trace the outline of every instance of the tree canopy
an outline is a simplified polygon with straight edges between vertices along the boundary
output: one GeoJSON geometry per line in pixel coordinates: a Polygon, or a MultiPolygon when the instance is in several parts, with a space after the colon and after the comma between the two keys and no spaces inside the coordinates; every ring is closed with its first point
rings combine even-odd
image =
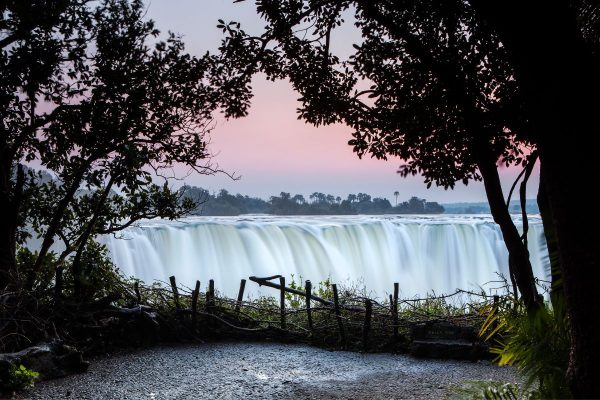
{"type": "Polygon", "coordinates": [[[434,184],[452,189],[458,181],[466,184],[471,180],[483,180],[494,220],[500,225],[510,256],[510,275],[515,291],[519,290],[530,308],[539,303],[528,251],[510,215],[499,178],[497,164],[525,166],[528,178],[536,158],[535,146],[529,139],[527,119],[520,113],[522,101],[510,59],[497,34],[487,26],[470,3],[460,0],[440,3],[433,1],[361,1],[263,0],[256,2],[258,14],[266,21],[265,31],[257,36],[246,33],[238,23],[220,24],[226,36],[221,47],[223,56],[238,66],[238,81],[246,78],[249,72],[260,70],[271,79],[288,79],[300,95],[299,117],[315,125],[343,123],[354,130],[350,144],[359,157],[368,154],[377,158],[397,157],[404,161],[398,172],[403,176],[421,174],[428,187],[434,184]],[[353,43],[353,52],[345,59],[333,53],[336,27],[351,22],[361,33],[361,43],[353,43]]]}
{"type": "Polygon", "coordinates": [[[472,179],[481,180],[479,168],[480,158],[500,159],[507,165],[522,164],[528,151],[526,123],[518,111],[521,106],[513,71],[505,50],[497,36],[479,20],[468,3],[461,1],[445,2],[443,7],[432,1],[401,3],[391,2],[327,1],[257,1],[257,11],[267,22],[266,30],[259,36],[252,36],[234,24],[224,27],[228,35],[223,45],[226,56],[249,62],[250,53],[270,79],[287,78],[301,95],[299,116],[316,125],[342,122],[354,129],[353,139],[348,142],[359,156],[369,154],[378,158],[397,156],[406,162],[398,171],[403,175],[422,173],[428,186],[433,183],[449,188],[459,181],[466,183],[472,179]],[[333,53],[336,28],[349,18],[360,31],[363,41],[354,45],[354,52],[346,60],[333,53]]]}
{"type": "MultiPolygon", "coordinates": [[[[2,1],[0,27],[0,119],[0,204],[7,216],[0,224],[3,240],[0,244],[0,286],[23,278],[23,271],[16,271],[15,256],[16,246],[27,237],[26,225],[31,226],[42,241],[41,248],[27,274],[30,285],[54,242],[60,240],[65,249],[57,260],[58,265],[74,254],[74,269],[90,238],[97,234],[113,233],[142,218],[160,217],[174,218],[194,208],[189,202],[181,202],[179,194],[171,190],[166,181],[175,177],[173,167],[180,164],[200,174],[213,174],[219,169],[211,164],[207,141],[214,112],[221,107],[227,115],[238,115],[243,112],[235,105],[225,103],[230,97],[223,95],[219,81],[225,72],[217,66],[216,57],[207,54],[198,58],[187,54],[180,38],[173,34],[161,35],[153,22],[144,19],[145,7],[142,1],[111,0],[89,1],[58,0],[54,1],[2,1]],[[41,182],[38,176],[23,169],[25,162],[52,172],[54,180],[41,182]],[[154,183],[157,176],[165,179],[165,185],[154,183]]],[[[236,90],[229,85],[226,92],[231,95],[236,90]]]]}

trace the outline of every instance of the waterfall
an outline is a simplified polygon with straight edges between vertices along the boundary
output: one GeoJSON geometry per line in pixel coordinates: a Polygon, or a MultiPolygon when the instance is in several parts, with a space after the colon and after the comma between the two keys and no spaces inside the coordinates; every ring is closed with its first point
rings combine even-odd
{"type": "MultiPolygon", "coordinates": [[[[486,282],[498,280],[498,272],[508,277],[507,254],[499,227],[487,216],[442,216],[324,216],[304,217],[250,216],[232,217],[193,217],[174,222],[161,220],[145,221],[122,232],[119,237],[106,236],[101,239],[108,247],[113,261],[124,275],[138,278],[150,283],[155,280],[168,281],[169,275],[175,275],[179,283],[192,287],[197,279],[205,286],[209,279],[214,279],[218,291],[229,296],[236,296],[241,278],[282,274],[289,280],[292,276],[312,280],[313,286],[329,277],[333,282],[364,287],[374,296],[382,297],[391,291],[393,282],[400,282],[401,296],[408,297],[430,293],[449,293],[458,288],[475,289],[486,282]]],[[[534,274],[541,279],[548,279],[548,260],[541,220],[535,217],[530,219],[528,239],[534,274]]],[[[257,285],[249,284],[250,293],[257,294],[257,285]]],[[[272,288],[261,293],[275,294],[272,288]]]]}

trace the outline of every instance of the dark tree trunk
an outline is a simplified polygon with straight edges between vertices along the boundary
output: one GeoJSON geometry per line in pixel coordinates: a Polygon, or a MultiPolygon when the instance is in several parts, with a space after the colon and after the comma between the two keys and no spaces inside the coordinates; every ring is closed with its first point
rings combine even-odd
{"type": "Polygon", "coordinates": [[[577,148],[564,149],[564,141],[546,140],[541,147],[542,170],[546,178],[545,185],[553,223],[555,227],[564,289],[571,333],[571,350],[568,374],[572,392],[577,398],[600,398],[600,365],[597,358],[600,353],[600,336],[592,327],[597,325],[600,314],[600,302],[597,297],[600,292],[600,261],[597,238],[592,230],[598,226],[598,213],[594,211],[586,212],[581,206],[582,201],[586,201],[585,188],[593,184],[595,179],[593,175],[597,168],[594,162],[596,155],[592,144],[581,143],[577,148]]]}
{"type": "Polygon", "coordinates": [[[551,280],[550,297],[556,313],[556,309],[564,309],[564,304],[559,304],[559,302],[564,302],[564,288],[562,282],[562,277],[556,233],[556,228],[554,224],[546,190],[544,171],[540,171],[540,180],[537,198],[537,202],[543,224],[550,266],[551,280]]]}
{"type": "MultiPolygon", "coordinates": [[[[27,278],[27,285],[30,289],[35,281],[38,272],[43,264],[45,258],[54,242],[54,238],[60,229],[61,223],[65,213],[70,203],[73,199],[81,183],[87,164],[81,166],[74,176],[72,181],[68,187],[62,199],[58,202],[56,207],[53,211],[53,216],[46,230],[36,261],[27,278]]],[[[85,162],[90,163],[89,159],[85,162]]]]}
{"type": "Polygon", "coordinates": [[[484,181],[484,185],[490,208],[494,220],[500,227],[509,255],[509,266],[512,280],[513,276],[527,309],[537,309],[539,302],[537,290],[528,251],[522,240],[520,235],[512,219],[505,201],[497,168],[494,157],[490,155],[486,155],[485,151],[481,149],[480,156],[479,169],[484,181]]]}
{"type": "Polygon", "coordinates": [[[597,359],[600,352],[600,335],[591,327],[596,326],[600,313],[600,254],[597,236],[590,231],[598,226],[600,217],[594,209],[586,213],[582,203],[590,199],[590,188],[597,182],[598,156],[597,140],[600,133],[600,76],[600,62],[598,53],[594,54],[583,40],[578,26],[576,13],[569,2],[547,2],[539,0],[531,2],[474,0],[473,4],[481,14],[496,29],[512,58],[516,76],[525,102],[526,111],[533,133],[532,139],[538,146],[551,223],[555,229],[570,328],[571,346],[568,374],[572,394],[578,398],[600,398],[600,364],[597,359]]]}
{"type": "MultiPolygon", "coordinates": [[[[597,359],[600,352],[600,336],[593,327],[597,325],[600,314],[600,302],[597,297],[600,292],[600,263],[597,236],[590,231],[599,225],[596,211],[582,214],[581,201],[586,198],[578,195],[583,187],[591,182],[574,176],[583,172],[560,165],[567,160],[558,153],[559,159],[549,162],[550,156],[542,158],[542,167],[547,177],[546,189],[556,232],[564,290],[566,298],[567,313],[570,321],[571,349],[568,376],[573,395],[578,398],[600,398],[600,364],[597,359]],[[556,164],[560,159],[560,164],[556,164]]],[[[582,168],[595,168],[586,162],[582,168]]],[[[591,175],[592,170],[588,170],[585,175],[591,175]]]]}
{"type": "MultiPolygon", "coordinates": [[[[16,270],[16,231],[11,223],[8,213],[0,219],[0,290],[5,289],[13,280],[16,270]]],[[[4,186],[0,188],[0,209],[5,210],[10,209],[10,199],[6,191],[4,186]]]]}
{"type": "Polygon", "coordinates": [[[23,187],[24,181],[24,173],[20,164],[17,170],[16,179],[13,179],[12,166],[9,160],[0,160],[0,210],[2,210],[2,218],[0,218],[0,291],[11,285],[15,285],[17,276],[16,259],[16,251],[18,219],[18,215],[23,187]]]}
{"type": "Polygon", "coordinates": [[[75,298],[80,299],[82,296],[82,276],[81,259],[89,240],[93,235],[98,220],[100,216],[101,211],[105,204],[116,178],[112,175],[107,185],[104,189],[97,203],[92,216],[85,228],[79,239],[79,245],[72,263],[72,270],[74,281],[74,294],[75,298]]]}

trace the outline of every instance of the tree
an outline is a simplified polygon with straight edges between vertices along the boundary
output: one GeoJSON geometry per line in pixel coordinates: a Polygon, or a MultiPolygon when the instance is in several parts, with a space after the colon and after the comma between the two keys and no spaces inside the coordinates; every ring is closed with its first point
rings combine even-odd
{"type": "Polygon", "coordinates": [[[295,202],[300,205],[306,203],[306,201],[303,195],[299,194],[297,194],[291,199],[295,202]]]}
{"type": "Polygon", "coordinates": [[[198,205],[191,213],[198,215],[236,215],[252,213],[267,213],[269,206],[267,202],[259,198],[253,198],[239,194],[239,193],[234,196],[225,190],[220,190],[216,196],[211,195],[208,190],[192,186],[184,185],[179,191],[183,199],[188,198],[198,205]]]}
{"type": "Polygon", "coordinates": [[[375,212],[382,213],[388,212],[392,207],[390,203],[387,199],[383,198],[373,198],[372,202],[373,204],[373,209],[375,212]]]}
{"type": "MultiPolygon", "coordinates": [[[[543,186],[550,212],[544,218],[556,231],[572,338],[570,374],[573,394],[582,397],[600,397],[599,371],[593,355],[600,353],[600,338],[589,330],[600,312],[600,303],[593,297],[600,289],[599,256],[587,227],[592,222],[577,215],[576,194],[595,180],[591,175],[596,168],[592,133],[598,132],[599,47],[598,4],[586,1],[529,2],[471,1],[434,2],[430,1],[262,1],[257,2],[257,11],[267,22],[266,31],[259,37],[251,37],[241,30],[231,31],[223,46],[228,53],[251,63],[255,62],[271,78],[288,78],[301,96],[300,116],[315,125],[343,122],[356,130],[350,143],[359,155],[370,153],[376,157],[397,156],[406,161],[399,171],[403,175],[422,173],[428,185],[437,184],[451,189],[459,181],[483,180],[493,218],[499,224],[508,250],[511,275],[529,309],[535,311],[539,302],[525,242],[512,222],[500,183],[497,164],[524,166],[524,178],[528,178],[539,155],[543,186]],[[362,34],[362,42],[354,45],[355,53],[346,61],[331,53],[332,31],[350,17],[362,34]]],[[[520,185],[520,198],[525,198],[525,184],[520,185]]]]}
{"type": "MultiPolygon", "coordinates": [[[[56,266],[71,257],[77,293],[80,272],[79,264],[87,245],[95,235],[114,233],[140,219],[157,217],[174,218],[193,209],[190,201],[181,202],[178,194],[165,185],[153,184],[155,174],[169,180],[173,165],[179,164],[201,173],[214,173],[204,137],[209,128],[213,112],[220,106],[215,58],[208,55],[198,58],[185,54],[182,41],[171,33],[162,40],[152,21],[143,21],[144,7],[143,1],[105,0],[100,2],[67,0],[24,1],[3,1],[0,6],[0,119],[0,204],[6,216],[0,223],[0,287],[22,284],[31,287],[54,242],[61,240],[66,250],[56,258],[56,266]],[[42,240],[41,247],[28,271],[18,271],[15,257],[16,247],[24,242],[26,224],[31,224],[42,240]],[[34,173],[25,173],[23,165],[31,161],[52,172],[56,179],[51,182],[40,182],[34,173]]],[[[233,115],[235,106],[226,112],[233,115]]]]}
{"type": "Polygon", "coordinates": [[[398,197],[400,193],[398,192],[400,191],[394,191],[393,195],[395,196],[395,206],[399,205],[398,204],[398,197]]]}
{"type": "Polygon", "coordinates": [[[532,145],[526,140],[517,140],[517,133],[525,127],[517,111],[521,104],[505,50],[496,36],[479,21],[472,7],[461,1],[446,2],[442,8],[434,1],[400,3],[351,1],[341,0],[326,2],[289,0],[285,1],[262,1],[257,3],[257,11],[267,22],[266,32],[259,37],[251,37],[240,29],[230,30],[222,48],[228,57],[252,63],[258,60],[257,66],[271,78],[288,78],[301,96],[300,117],[316,125],[342,122],[355,129],[350,143],[359,157],[367,154],[384,159],[391,155],[407,161],[399,170],[402,176],[422,174],[428,186],[435,184],[451,189],[458,181],[483,180],[494,219],[500,225],[509,253],[511,278],[530,309],[538,308],[539,300],[528,252],[506,206],[496,164],[533,166],[535,154],[528,156],[523,152],[532,145]],[[355,24],[362,33],[362,43],[354,45],[355,53],[346,61],[330,53],[331,32],[342,23],[350,5],[354,7],[355,24]],[[372,84],[368,89],[361,88],[366,81],[372,84]],[[305,33],[301,37],[295,33],[299,30],[305,33]]]}
{"type": "Polygon", "coordinates": [[[437,214],[442,213],[445,211],[443,206],[441,205],[436,202],[425,202],[424,205],[424,212],[428,214],[437,214]]]}
{"type": "Polygon", "coordinates": [[[526,2],[510,1],[506,2],[473,0],[473,4],[479,15],[499,36],[507,49],[523,99],[524,111],[530,122],[532,139],[538,146],[541,164],[541,188],[538,197],[547,207],[540,205],[546,231],[555,232],[556,237],[547,241],[556,242],[561,272],[561,285],[564,289],[570,326],[571,350],[568,373],[573,395],[582,398],[600,398],[600,368],[594,355],[600,353],[600,337],[590,330],[600,314],[600,303],[595,297],[600,290],[600,256],[594,236],[588,230],[600,222],[596,212],[582,219],[578,202],[586,196],[597,171],[595,136],[599,133],[600,122],[598,118],[600,82],[600,26],[599,22],[600,8],[597,2],[584,1],[526,2]]]}
{"type": "Polygon", "coordinates": [[[408,202],[409,208],[413,213],[424,213],[425,209],[425,205],[426,201],[417,197],[414,196],[410,198],[408,202]]]}
{"type": "Polygon", "coordinates": [[[357,197],[357,201],[360,203],[365,202],[370,202],[371,200],[371,196],[365,193],[358,193],[357,197]]]}
{"type": "Polygon", "coordinates": [[[281,192],[280,195],[281,199],[286,202],[289,202],[291,199],[291,194],[286,192],[281,192]]]}

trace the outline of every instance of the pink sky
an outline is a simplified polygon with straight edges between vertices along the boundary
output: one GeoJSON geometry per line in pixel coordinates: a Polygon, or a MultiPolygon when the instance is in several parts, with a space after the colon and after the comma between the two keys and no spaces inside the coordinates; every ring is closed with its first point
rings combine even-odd
{"type": "MultiPolygon", "coordinates": [[[[395,158],[385,161],[370,159],[359,160],[347,144],[351,130],[344,126],[314,127],[296,119],[297,97],[287,82],[268,82],[258,75],[254,80],[255,97],[248,117],[236,120],[219,119],[212,134],[211,149],[216,154],[215,161],[224,170],[242,177],[235,182],[224,176],[189,176],[185,183],[213,190],[226,189],[232,192],[267,198],[282,191],[307,195],[315,191],[345,196],[349,193],[365,192],[377,197],[393,198],[393,192],[399,190],[401,201],[413,195],[440,202],[485,201],[485,193],[481,184],[458,185],[452,192],[438,188],[426,189],[422,177],[401,178],[396,171],[401,162],[395,158]]],[[[254,1],[232,5],[232,0],[153,0],[148,2],[148,18],[154,19],[163,32],[170,30],[183,35],[188,51],[194,54],[201,54],[208,50],[214,51],[218,47],[222,32],[216,28],[217,19],[240,21],[247,32],[259,32],[262,25],[254,11],[254,1]]],[[[336,37],[340,47],[350,47],[357,36],[350,31],[344,31],[336,37]]],[[[511,184],[518,171],[505,169],[500,172],[506,185],[511,184]]],[[[531,180],[529,197],[535,197],[537,174],[531,180]]]]}

